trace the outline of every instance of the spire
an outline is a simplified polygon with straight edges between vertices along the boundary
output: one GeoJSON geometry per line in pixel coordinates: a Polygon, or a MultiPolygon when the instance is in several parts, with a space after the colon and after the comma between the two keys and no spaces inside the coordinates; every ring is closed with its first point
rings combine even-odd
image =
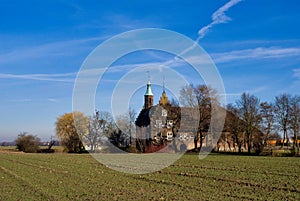
{"type": "Polygon", "coordinates": [[[147,84],[147,89],[145,95],[149,96],[149,95],[153,96],[153,94],[151,88],[151,84],[150,79],[147,84]]]}
{"type": "Polygon", "coordinates": [[[161,96],[159,102],[160,105],[164,105],[169,104],[169,101],[165,91],[163,91],[161,96]]]}
{"type": "Polygon", "coordinates": [[[150,96],[148,95],[153,96],[153,94],[151,88],[150,75],[149,71],[147,71],[148,75],[148,79],[147,88],[145,95],[146,96],[150,96]]]}
{"type": "Polygon", "coordinates": [[[161,96],[159,102],[160,105],[164,105],[169,104],[169,101],[165,91],[165,78],[163,75],[163,91],[161,96]]]}
{"type": "Polygon", "coordinates": [[[149,108],[153,106],[153,94],[151,88],[150,76],[149,71],[147,71],[148,73],[148,79],[146,92],[144,96],[145,101],[144,104],[144,109],[145,109],[149,108]]]}

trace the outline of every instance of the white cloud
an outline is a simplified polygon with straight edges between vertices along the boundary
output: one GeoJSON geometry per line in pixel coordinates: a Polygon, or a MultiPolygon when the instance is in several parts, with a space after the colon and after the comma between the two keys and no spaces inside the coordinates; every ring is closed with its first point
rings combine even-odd
{"type": "Polygon", "coordinates": [[[225,4],[212,14],[212,22],[205,26],[201,28],[198,32],[198,37],[195,41],[195,43],[191,46],[182,51],[179,56],[184,54],[190,51],[195,48],[195,47],[199,42],[208,32],[212,27],[218,24],[226,23],[230,21],[232,19],[224,14],[227,11],[233,6],[242,1],[243,0],[231,0],[225,4]]]}
{"type": "MultiPolygon", "coordinates": [[[[243,93],[241,92],[239,93],[228,93],[224,94],[227,96],[231,96],[238,97],[243,93]]],[[[218,94],[221,95],[225,95],[223,94],[218,94]]]]}
{"type": "Polygon", "coordinates": [[[57,99],[51,98],[46,99],[50,102],[58,103],[59,101],[57,99]]]}
{"type": "MultiPolygon", "coordinates": [[[[241,95],[246,92],[247,93],[252,94],[256,95],[255,94],[263,92],[267,90],[267,87],[265,86],[260,86],[250,89],[238,92],[226,93],[226,95],[225,93],[227,103],[233,103],[240,98],[241,95]]],[[[225,94],[223,94],[219,94],[221,96],[225,94]]]]}
{"type": "Polygon", "coordinates": [[[100,37],[95,37],[73,40],[59,41],[47,43],[39,45],[26,47],[15,47],[14,49],[4,53],[0,54],[0,63],[6,63],[20,61],[27,59],[31,59],[29,60],[40,58],[45,58],[49,59],[49,57],[54,56],[66,56],[72,54],[74,54],[86,47],[86,46],[89,42],[98,41],[103,41],[103,39],[107,39],[107,36],[102,36],[100,37]],[[70,51],[76,49],[78,51],[70,51]]]}
{"type": "MultiPolygon", "coordinates": [[[[90,79],[95,79],[95,76],[99,75],[99,73],[105,73],[109,74],[120,73],[125,73],[130,71],[134,69],[138,72],[145,72],[148,70],[155,70],[160,69],[160,71],[162,71],[164,67],[171,68],[172,68],[184,65],[185,63],[186,62],[181,59],[177,59],[179,60],[174,61],[167,66],[165,62],[149,62],[130,64],[115,65],[111,67],[108,68],[106,72],[102,72],[106,69],[104,68],[99,68],[85,69],[80,72],[85,81],[87,81],[90,79]]],[[[71,73],[49,74],[18,74],[0,73],[0,79],[15,79],[34,80],[40,81],[63,82],[72,83],[74,82],[78,72],[69,72],[71,73]]],[[[106,81],[119,81],[117,80],[103,80],[106,81]]]]}
{"type": "Polygon", "coordinates": [[[293,76],[300,79],[300,68],[296,69],[293,69],[293,76]]]}
{"type": "Polygon", "coordinates": [[[100,30],[104,33],[110,33],[111,35],[112,36],[121,32],[127,31],[135,29],[154,27],[162,27],[162,25],[158,24],[156,20],[151,19],[143,18],[136,19],[138,18],[132,18],[128,16],[118,13],[110,13],[107,15],[103,16],[99,19],[92,20],[87,23],[82,24],[77,27],[78,30],[82,30],[93,29],[100,30]]]}
{"type": "Polygon", "coordinates": [[[226,23],[230,21],[231,19],[231,18],[225,15],[226,10],[227,11],[233,6],[242,1],[240,0],[231,0],[228,2],[217,10],[217,11],[212,14],[212,22],[209,24],[201,28],[198,32],[199,36],[197,40],[195,41],[198,41],[203,38],[212,27],[218,24],[226,23]]]}
{"type": "Polygon", "coordinates": [[[117,29],[123,31],[141,28],[156,27],[159,25],[152,21],[148,21],[144,19],[139,19],[135,18],[135,19],[129,17],[118,13],[113,13],[115,14],[111,14],[108,16],[106,16],[106,20],[110,23],[106,23],[105,25],[101,24],[100,26],[103,28],[104,27],[108,29],[108,30],[117,29]]]}
{"type": "Polygon", "coordinates": [[[263,47],[259,47],[257,48],[252,49],[236,50],[232,51],[223,53],[215,53],[211,54],[211,55],[213,59],[216,63],[224,63],[233,61],[237,60],[250,59],[269,59],[280,58],[296,56],[300,56],[300,48],[289,48],[273,47],[267,48],[263,47]]]}
{"type": "Polygon", "coordinates": [[[45,81],[64,82],[74,82],[74,80],[76,73],[72,73],[56,74],[8,74],[0,73],[0,79],[19,79],[34,80],[45,81]]]}
{"type": "MultiPolygon", "coordinates": [[[[175,59],[166,61],[158,62],[150,62],[136,63],[128,64],[114,65],[111,67],[109,67],[108,72],[110,73],[127,72],[136,68],[141,72],[145,72],[150,70],[153,69],[160,69],[160,73],[164,67],[171,68],[173,68],[181,66],[185,64],[186,62],[183,60],[179,58],[177,58],[175,59]]],[[[198,62],[202,60],[198,57],[194,57],[190,59],[192,59],[194,60],[198,58],[198,62]]]]}
{"type": "Polygon", "coordinates": [[[267,88],[266,86],[259,86],[250,90],[248,90],[245,92],[252,94],[254,94],[262,92],[268,89],[267,88]]]}

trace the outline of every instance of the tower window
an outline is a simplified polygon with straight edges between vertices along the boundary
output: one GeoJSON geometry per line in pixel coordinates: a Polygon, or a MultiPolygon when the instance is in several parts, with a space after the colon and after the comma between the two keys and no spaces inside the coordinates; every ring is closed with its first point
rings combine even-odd
{"type": "Polygon", "coordinates": [[[162,112],[162,116],[166,117],[167,115],[167,110],[163,109],[162,112]]]}

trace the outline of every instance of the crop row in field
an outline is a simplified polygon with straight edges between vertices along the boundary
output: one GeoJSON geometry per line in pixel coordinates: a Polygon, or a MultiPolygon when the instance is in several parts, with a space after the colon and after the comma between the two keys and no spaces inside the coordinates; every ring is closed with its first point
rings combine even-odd
{"type": "MultiPolygon", "coordinates": [[[[300,158],[280,158],[264,157],[211,155],[200,161],[197,155],[186,155],[169,167],[157,172],[142,175],[126,174],[112,170],[102,165],[89,155],[57,154],[34,154],[0,153],[0,200],[150,200],[264,200],[300,200],[300,192],[299,177],[300,158]]],[[[151,167],[151,162],[143,165],[151,167]]]]}

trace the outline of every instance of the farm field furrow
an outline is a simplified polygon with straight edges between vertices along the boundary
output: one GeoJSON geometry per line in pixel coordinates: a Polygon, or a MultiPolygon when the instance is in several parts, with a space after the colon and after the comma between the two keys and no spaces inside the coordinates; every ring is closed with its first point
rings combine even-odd
{"type": "Polygon", "coordinates": [[[90,154],[32,154],[8,153],[0,153],[0,200],[91,200],[300,200],[300,158],[236,156],[212,154],[200,161],[197,155],[186,155],[169,167],[157,172],[142,175],[121,173],[110,169],[99,163],[90,154]]]}

